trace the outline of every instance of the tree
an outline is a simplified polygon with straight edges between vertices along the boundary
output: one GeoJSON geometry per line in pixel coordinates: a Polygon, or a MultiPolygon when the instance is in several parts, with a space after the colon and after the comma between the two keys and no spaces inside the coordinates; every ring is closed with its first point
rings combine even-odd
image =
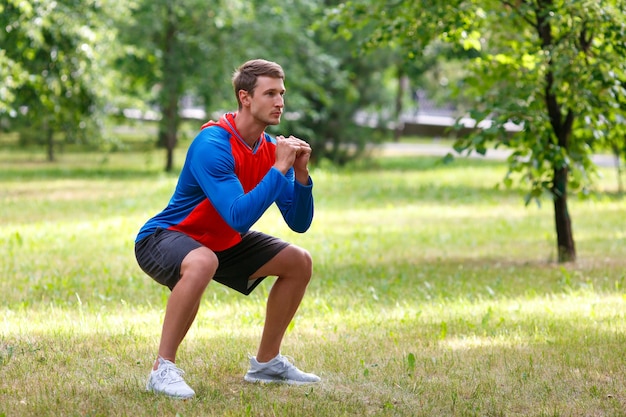
{"type": "Polygon", "coordinates": [[[174,150],[177,144],[180,121],[180,104],[184,94],[193,93],[204,99],[207,108],[214,102],[223,102],[223,79],[226,63],[230,62],[229,45],[224,39],[232,32],[228,29],[230,9],[218,1],[208,3],[202,0],[144,0],[133,3],[131,18],[121,17],[119,23],[122,49],[127,53],[118,60],[118,67],[123,68],[126,75],[124,86],[127,96],[143,97],[147,104],[154,104],[160,114],[158,144],[166,149],[165,171],[172,171],[174,164],[174,150]]]}
{"type": "Polygon", "coordinates": [[[352,52],[356,46],[356,40],[337,40],[333,35],[340,29],[336,26],[316,25],[317,21],[322,18],[326,9],[334,1],[306,0],[288,2],[273,0],[257,0],[248,2],[241,19],[236,24],[237,37],[232,42],[236,50],[245,50],[248,57],[263,57],[279,62],[286,70],[286,114],[280,125],[268,129],[273,133],[288,132],[308,140],[312,146],[315,162],[324,159],[336,164],[344,164],[364,153],[368,143],[380,141],[386,129],[377,130],[358,124],[355,120],[360,111],[376,112],[393,103],[393,93],[382,88],[385,72],[389,67],[389,54],[381,50],[373,57],[357,57],[352,52]]]}
{"type": "Polygon", "coordinates": [[[22,132],[31,135],[38,144],[46,144],[49,161],[54,159],[55,134],[61,133],[66,141],[96,141],[101,135],[99,112],[107,74],[100,69],[106,68],[104,48],[108,46],[105,6],[112,5],[113,1],[86,1],[81,3],[69,0],[51,2],[39,0],[27,1],[7,0],[0,8],[0,42],[3,46],[0,56],[0,66],[3,70],[2,80],[0,112],[10,124],[12,128],[21,127],[22,132]]]}
{"type": "Polygon", "coordinates": [[[366,41],[374,45],[397,44],[409,51],[420,51],[434,41],[458,44],[481,53],[468,64],[468,74],[463,83],[465,93],[476,98],[470,115],[479,122],[487,121],[490,126],[465,137],[458,137],[455,147],[458,152],[476,151],[484,154],[488,147],[508,146],[513,152],[508,160],[509,170],[503,182],[509,185],[516,173],[530,187],[526,201],[537,200],[546,192],[551,196],[554,208],[558,258],[560,262],[575,261],[576,252],[567,197],[573,191],[585,191],[592,181],[594,172],[591,154],[597,139],[589,133],[591,129],[601,130],[608,116],[613,114],[625,92],[622,81],[626,72],[626,12],[624,3],[616,0],[599,2],[588,0],[456,0],[448,2],[399,0],[395,1],[358,1],[346,3],[333,13],[346,23],[345,30],[350,31],[352,27],[375,22],[376,28],[366,41]],[[524,127],[521,133],[512,136],[507,134],[505,125],[512,122],[524,127]]]}

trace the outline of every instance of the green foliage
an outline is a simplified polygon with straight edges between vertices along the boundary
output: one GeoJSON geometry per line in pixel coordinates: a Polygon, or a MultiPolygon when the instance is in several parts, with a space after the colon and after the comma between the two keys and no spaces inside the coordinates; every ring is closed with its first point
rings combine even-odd
{"type": "Polygon", "coordinates": [[[185,93],[196,93],[204,99],[207,106],[220,101],[215,92],[224,90],[216,85],[218,76],[223,74],[223,63],[229,61],[223,50],[225,36],[229,33],[227,27],[221,27],[224,11],[230,9],[215,1],[209,9],[205,1],[189,0],[176,2],[162,1],[137,1],[130,7],[131,17],[121,16],[117,23],[120,30],[119,43],[126,54],[118,56],[117,65],[124,70],[123,88],[126,94],[136,99],[134,103],[140,110],[154,109],[158,117],[158,144],[167,150],[166,170],[171,171],[174,165],[173,151],[177,144],[180,124],[180,103],[185,93]]]}
{"type": "Polygon", "coordinates": [[[174,4],[168,1],[141,1],[133,3],[131,19],[120,17],[119,21],[121,45],[127,54],[119,57],[116,64],[127,74],[122,84],[128,96],[144,97],[145,103],[134,103],[145,109],[153,108],[164,117],[160,120],[159,143],[166,146],[170,155],[177,141],[179,99],[185,94],[194,99],[197,105],[205,108],[210,119],[218,112],[234,109],[236,102],[229,81],[234,68],[246,60],[261,57],[279,62],[285,68],[287,80],[286,114],[280,126],[270,130],[274,133],[288,133],[308,139],[314,148],[314,158],[344,163],[363,152],[366,142],[376,142],[382,134],[358,126],[354,121],[356,112],[374,103],[380,110],[386,96],[378,89],[372,89],[370,85],[378,85],[388,65],[384,59],[363,59],[353,57],[351,43],[334,41],[327,27],[314,27],[313,23],[323,15],[324,2],[316,1],[283,2],[275,1],[230,2],[226,4],[188,0],[174,4]]]}
{"type": "Polygon", "coordinates": [[[331,12],[329,20],[343,23],[343,33],[348,37],[355,28],[375,28],[370,36],[359,41],[363,48],[371,48],[386,44],[401,45],[408,55],[418,57],[430,45],[442,42],[476,52],[470,61],[458,94],[475,98],[470,114],[478,122],[488,119],[490,127],[458,141],[456,147],[459,152],[475,150],[483,154],[489,147],[507,146],[515,151],[510,160],[511,173],[523,173],[523,181],[530,185],[530,193],[534,198],[546,191],[551,192],[553,169],[565,166],[575,173],[571,183],[576,191],[583,191],[591,182],[594,168],[589,158],[599,136],[609,135],[623,118],[625,90],[626,64],[622,58],[626,50],[626,11],[620,2],[569,1],[556,3],[530,1],[510,2],[469,0],[444,3],[403,1],[383,2],[361,1],[346,2],[331,12]],[[507,123],[515,123],[524,127],[520,134],[510,137],[504,128],[507,123]],[[565,133],[569,112],[575,125],[565,133]]]}
{"type": "Polygon", "coordinates": [[[389,65],[385,55],[370,57],[357,57],[353,54],[355,42],[337,41],[333,36],[334,28],[314,24],[322,17],[326,7],[325,2],[315,1],[283,2],[273,1],[250,1],[242,18],[238,20],[235,28],[238,35],[231,42],[231,49],[245,51],[246,58],[263,57],[279,62],[286,71],[286,113],[280,125],[269,129],[273,133],[290,133],[310,141],[313,148],[313,157],[317,160],[326,159],[341,165],[363,153],[367,143],[379,142],[383,136],[382,132],[360,126],[355,123],[357,112],[371,106],[377,111],[391,102],[382,85],[382,78],[389,65]]]}
{"type": "Polygon", "coordinates": [[[596,3],[592,6],[580,3],[565,3],[559,8],[540,10],[523,2],[519,8],[511,7],[497,17],[506,18],[527,29],[510,36],[496,32],[497,24],[488,25],[491,35],[487,41],[489,52],[473,62],[473,76],[467,80],[466,91],[479,97],[473,114],[479,121],[490,117],[494,122],[492,128],[484,130],[471,139],[463,139],[458,142],[461,149],[483,148],[490,145],[511,147],[515,152],[510,160],[510,172],[519,172],[531,187],[529,195],[536,199],[545,192],[554,192],[553,170],[566,166],[572,174],[569,184],[574,191],[584,192],[592,181],[595,168],[589,159],[597,141],[590,130],[606,130],[602,121],[618,107],[616,100],[625,93],[615,78],[615,74],[623,74],[626,68],[617,52],[625,47],[624,38],[614,38],[615,24],[623,25],[625,16],[615,12],[611,3],[596,3]],[[504,134],[504,124],[513,122],[525,127],[520,134],[510,137],[504,134]],[[542,30],[538,22],[552,31],[542,30]],[[542,13],[546,13],[546,19],[542,20],[542,13]]]}
{"type": "Polygon", "coordinates": [[[108,12],[115,1],[95,1],[81,2],[79,8],[74,1],[25,1],[8,0],[3,6],[0,15],[0,43],[4,46],[0,56],[0,65],[3,69],[2,105],[0,113],[5,128],[20,128],[41,144],[47,144],[50,158],[53,156],[53,141],[56,133],[62,132],[64,141],[70,143],[95,141],[100,138],[101,121],[98,117],[98,109],[105,105],[107,72],[106,65],[108,12]]]}

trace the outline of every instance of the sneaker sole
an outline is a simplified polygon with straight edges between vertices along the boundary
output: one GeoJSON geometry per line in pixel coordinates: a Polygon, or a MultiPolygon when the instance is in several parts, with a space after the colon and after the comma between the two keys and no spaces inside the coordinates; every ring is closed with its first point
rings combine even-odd
{"type": "Polygon", "coordinates": [[[168,394],[164,392],[154,390],[152,387],[148,386],[146,388],[146,392],[149,392],[155,395],[165,396],[173,399],[182,400],[187,400],[193,398],[195,395],[195,393],[190,395],[174,395],[168,394]]]}
{"type": "Polygon", "coordinates": [[[310,385],[319,383],[321,381],[299,381],[284,379],[265,379],[250,377],[247,375],[243,377],[245,381],[250,383],[271,384],[277,384],[298,385],[296,386],[305,385],[310,385]]]}

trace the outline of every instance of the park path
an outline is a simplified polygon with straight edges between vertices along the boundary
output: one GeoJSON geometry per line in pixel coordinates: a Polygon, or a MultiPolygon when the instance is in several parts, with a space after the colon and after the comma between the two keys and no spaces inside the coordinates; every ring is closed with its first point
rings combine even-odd
{"type": "MultiPolygon", "coordinates": [[[[389,142],[382,145],[383,154],[401,156],[407,155],[440,156],[442,157],[451,152],[456,157],[462,157],[454,151],[450,145],[443,143],[424,143],[420,144],[412,143],[405,143],[389,142]]],[[[489,149],[484,156],[474,152],[468,157],[475,158],[502,160],[506,159],[511,152],[503,149],[489,149]]],[[[593,162],[598,166],[603,167],[615,167],[616,162],[614,156],[609,154],[594,154],[592,157],[593,162]]]]}

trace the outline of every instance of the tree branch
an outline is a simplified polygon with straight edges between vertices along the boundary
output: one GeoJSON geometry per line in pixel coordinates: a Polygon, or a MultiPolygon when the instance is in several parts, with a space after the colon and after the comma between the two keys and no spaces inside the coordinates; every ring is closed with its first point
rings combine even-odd
{"type": "MultiPolygon", "coordinates": [[[[553,52],[549,51],[548,66],[545,76],[545,98],[549,116],[552,127],[559,141],[561,140],[562,125],[561,114],[561,108],[553,91],[554,81],[552,53],[553,52]]],[[[538,0],[535,10],[537,20],[537,24],[536,28],[544,50],[549,50],[554,46],[551,26],[549,21],[546,17],[545,11],[552,5],[552,0],[538,0]]]]}
{"type": "Polygon", "coordinates": [[[560,135],[558,139],[559,141],[559,146],[566,148],[570,147],[569,146],[569,137],[572,130],[574,119],[574,112],[570,109],[569,109],[565,118],[563,125],[563,135],[560,135]]]}
{"type": "Polygon", "coordinates": [[[593,38],[593,34],[591,33],[587,34],[587,21],[583,22],[583,27],[579,36],[579,45],[580,49],[584,52],[585,56],[586,56],[589,51],[593,38]]]}
{"type": "Polygon", "coordinates": [[[506,6],[508,6],[512,9],[516,10],[519,16],[525,21],[532,26],[535,27],[536,24],[528,17],[522,14],[520,10],[520,5],[523,4],[529,4],[524,0],[518,0],[516,5],[514,4],[510,1],[505,0],[501,0],[502,4],[506,6]]]}

